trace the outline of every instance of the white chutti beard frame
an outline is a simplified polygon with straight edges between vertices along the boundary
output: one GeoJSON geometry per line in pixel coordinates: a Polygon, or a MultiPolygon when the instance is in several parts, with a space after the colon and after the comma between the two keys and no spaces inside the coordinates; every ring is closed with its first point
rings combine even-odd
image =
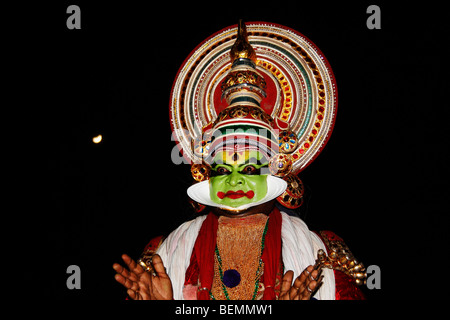
{"type": "Polygon", "coordinates": [[[188,196],[195,201],[204,205],[210,206],[233,211],[239,211],[244,210],[257,205],[267,202],[276,198],[282,194],[286,190],[287,186],[287,182],[280,178],[269,175],[267,177],[267,192],[265,197],[259,201],[243,205],[236,208],[216,203],[217,202],[212,201],[210,197],[209,180],[203,181],[195,184],[188,188],[187,191],[188,196]]]}

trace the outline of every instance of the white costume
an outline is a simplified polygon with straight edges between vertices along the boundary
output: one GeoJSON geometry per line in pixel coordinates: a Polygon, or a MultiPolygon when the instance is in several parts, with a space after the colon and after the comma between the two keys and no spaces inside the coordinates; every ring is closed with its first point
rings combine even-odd
{"type": "MultiPolygon", "coordinates": [[[[184,299],[183,292],[186,271],[190,263],[191,256],[198,233],[207,215],[203,215],[193,220],[184,223],[170,234],[161,245],[158,249],[157,252],[161,257],[167,269],[167,273],[172,281],[174,295],[174,299],[184,299]]],[[[282,239],[282,257],[286,272],[291,269],[294,273],[294,280],[307,266],[315,264],[315,258],[319,249],[323,249],[326,252],[325,246],[321,240],[315,233],[310,231],[304,222],[299,218],[290,216],[281,211],[282,219],[282,227],[281,231],[282,239]]],[[[322,269],[324,277],[322,285],[314,297],[320,300],[335,300],[335,283],[333,270],[327,269],[322,269]]]]}

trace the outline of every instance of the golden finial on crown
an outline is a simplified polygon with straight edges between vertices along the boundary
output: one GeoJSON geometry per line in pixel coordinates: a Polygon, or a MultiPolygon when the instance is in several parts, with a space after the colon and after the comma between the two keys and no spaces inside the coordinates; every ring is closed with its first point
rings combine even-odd
{"type": "Polygon", "coordinates": [[[245,24],[241,18],[238,24],[238,31],[237,38],[234,44],[231,49],[230,54],[232,62],[240,58],[246,58],[252,60],[256,64],[256,53],[252,47],[249,43],[245,24]]]}

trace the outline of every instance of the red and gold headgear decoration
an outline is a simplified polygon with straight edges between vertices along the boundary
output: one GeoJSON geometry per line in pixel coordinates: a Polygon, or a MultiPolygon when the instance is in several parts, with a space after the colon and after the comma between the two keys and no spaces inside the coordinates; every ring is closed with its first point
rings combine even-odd
{"type": "Polygon", "coordinates": [[[199,45],[188,57],[179,70],[172,89],[170,104],[170,116],[173,135],[186,161],[192,165],[191,170],[196,181],[208,178],[208,163],[213,155],[220,150],[238,150],[242,148],[253,148],[263,153],[270,161],[271,173],[288,181],[289,188],[279,199],[283,205],[293,208],[300,206],[303,188],[297,174],[309,165],[318,155],[328,140],[334,125],[337,107],[337,94],[334,76],[326,59],[320,50],[306,37],[294,30],[277,24],[262,22],[252,22],[245,24],[241,22],[237,25],[226,28],[214,34],[199,45]]]}

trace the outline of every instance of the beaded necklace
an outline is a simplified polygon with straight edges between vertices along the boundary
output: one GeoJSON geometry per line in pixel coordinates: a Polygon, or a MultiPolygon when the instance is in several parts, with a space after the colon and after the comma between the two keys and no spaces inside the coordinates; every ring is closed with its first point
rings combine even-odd
{"type": "MultiPolygon", "coordinates": [[[[264,249],[265,241],[265,236],[267,232],[269,219],[267,219],[264,229],[261,241],[259,262],[255,277],[255,282],[254,291],[252,296],[252,300],[255,300],[260,282],[261,272],[263,267],[262,254],[264,249]]],[[[216,243],[215,253],[218,264],[219,273],[220,277],[222,290],[227,300],[230,300],[230,298],[224,282],[224,273],[222,267],[222,259],[217,245],[216,243]]],[[[225,272],[234,271],[240,280],[240,274],[235,270],[228,270],[225,272]]],[[[210,291],[210,298],[215,300],[214,295],[210,291]]]]}

